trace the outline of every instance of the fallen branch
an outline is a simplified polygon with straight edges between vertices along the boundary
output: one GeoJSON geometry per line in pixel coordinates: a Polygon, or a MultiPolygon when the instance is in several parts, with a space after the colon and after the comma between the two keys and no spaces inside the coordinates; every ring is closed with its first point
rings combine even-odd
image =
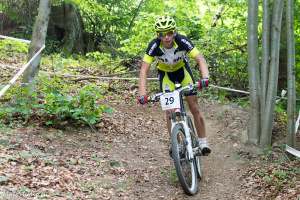
{"type": "Polygon", "coordinates": [[[244,44],[240,45],[235,45],[235,47],[223,50],[219,52],[214,53],[208,56],[210,57],[220,54],[221,54],[231,51],[238,50],[242,52],[246,51],[242,48],[248,47],[247,46],[247,44],[244,44]]]}
{"type": "Polygon", "coordinates": [[[99,77],[109,77],[123,75],[127,74],[136,73],[140,71],[141,70],[133,70],[135,71],[130,71],[122,73],[110,74],[104,75],[99,77]]]}
{"type": "MultiPolygon", "coordinates": [[[[80,75],[64,74],[58,74],[51,72],[44,72],[40,71],[40,72],[45,73],[51,76],[57,76],[67,78],[78,78],[76,79],[71,80],[74,81],[87,80],[91,79],[106,80],[139,80],[139,78],[135,77],[130,78],[114,77],[105,77],[89,76],[80,75]]],[[[147,78],[147,80],[158,80],[158,78],[147,78]]]]}

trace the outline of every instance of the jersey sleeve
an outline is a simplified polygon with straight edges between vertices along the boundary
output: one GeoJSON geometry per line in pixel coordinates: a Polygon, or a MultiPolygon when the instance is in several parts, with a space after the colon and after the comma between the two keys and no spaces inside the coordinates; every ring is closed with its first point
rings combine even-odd
{"type": "Polygon", "coordinates": [[[200,54],[199,50],[195,47],[189,52],[188,51],[188,56],[193,57],[191,58],[195,58],[198,54],[200,54]]]}
{"type": "Polygon", "coordinates": [[[180,47],[187,52],[187,55],[193,58],[194,58],[199,54],[200,54],[199,50],[195,47],[193,43],[186,37],[182,35],[180,35],[178,34],[175,39],[177,44],[180,44],[180,47]]]}
{"type": "Polygon", "coordinates": [[[154,57],[150,56],[146,53],[145,53],[143,58],[143,62],[145,62],[149,64],[150,64],[154,61],[154,57]]]}
{"type": "Polygon", "coordinates": [[[155,55],[156,57],[157,51],[158,46],[159,48],[160,41],[156,39],[155,39],[151,41],[148,46],[144,55],[143,60],[145,62],[149,64],[151,64],[154,60],[155,55]]]}

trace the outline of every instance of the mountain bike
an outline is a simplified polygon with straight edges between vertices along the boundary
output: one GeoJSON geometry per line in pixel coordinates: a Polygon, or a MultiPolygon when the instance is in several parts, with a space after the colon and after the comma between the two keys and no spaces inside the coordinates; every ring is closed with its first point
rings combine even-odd
{"type": "Polygon", "coordinates": [[[185,193],[189,195],[195,195],[198,191],[198,177],[200,180],[202,176],[201,169],[201,151],[197,144],[198,137],[196,133],[190,116],[186,112],[183,97],[192,91],[196,91],[197,84],[187,86],[183,87],[179,84],[175,84],[175,89],[173,92],[159,93],[153,95],[149,97],[149,102],[156,102],[160,101],[161,106],[164,111],[170,112],[171,126],[171,156],[174,162],[175,167],[177,176],[182,187],[185,193]]]}

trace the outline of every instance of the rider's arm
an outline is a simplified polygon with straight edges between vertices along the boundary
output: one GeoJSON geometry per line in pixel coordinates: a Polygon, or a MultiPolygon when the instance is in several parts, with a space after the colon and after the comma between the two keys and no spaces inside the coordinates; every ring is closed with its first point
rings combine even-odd
{"type": "Polygon", "coordinates": [[[209,78],[209,73],[207,64],[205,59],[202,54],[198,53],[195,57],[195,59],[197,63],[202,76],[202,78],[209,78]]]}
{"type": "Polygon", "coordinates": [[[146,88],[147,82],[147,77],[150,66],[150,64],[144,61],[143,61],[141,65],[141,68],[139,78],[139,96],[142,96],[147,94],[146,88]]]}
{"type": "Polygon", "coordinates": [[[154,61],[155,52],[155,48],[157,47],[160,42],[160,40],[154,39],[149,44],[145,54],[144,55],[142,62],[141,67],[139,78],[139,96],[147,95],[147,89],[146,91],[147,82],[147,78],[148,72],[152,62],[154,61]]]}

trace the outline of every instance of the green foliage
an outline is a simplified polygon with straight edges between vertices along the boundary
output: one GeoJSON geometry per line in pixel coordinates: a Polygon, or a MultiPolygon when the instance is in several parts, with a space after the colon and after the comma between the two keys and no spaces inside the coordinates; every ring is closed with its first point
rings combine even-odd
{"type": "Polygon", "coordinates": [[[22,28],[25,34],[27,34],[31,32],[31,28],[33,25],[34,19],[37,14],[39,1],[37,0],[28,0],[24,1],[14,0],[1,0],[1,6],[6,15],[10,18],[9,19],[14,21],[14,23],[18,24],[22,24],[23,26],[22,28]]]}
{"type": "Polygon", "coordinates": [[[179,33],[186,35],[191,39],[205,57],[208,63],[212,81],[216,84],[246,90],[248,85],[247,58],[247,29],[246,25],[247,15],[247,2],[245,1],[194,1],[185,1],[172,0],[161,2],[163,1],[146,2],[146,3],[136,20],[130,36],[122,41],[120,50],[125,52],[130,55],[138,55],[143,56],[145,50],[150,40],[156,37],[153,27],[155,18],[159,15],[170,15],[174,17],[176,21],[179,33]],[[215,27],[212,27],[213,18],[222,6],[224,10],[221,17],[217,22],[215,27]]]}
{"type": "Polygon", "coordinates": [[[4,4],[0,2],[0,11],[3,12],[5,7],[4,8],[4,4]]]}
{"type": "Polygon", "coordinates": [[[131,55],[142,54],[150,41],[152,39],[156,37],[154,30],[154,22],[157,16],[164,15],[170,15],[174,17],[177,22],[178,30],[183,34],[190,36],[195,39],[199,39],[199,30],[202,31],[201,27],[199,17],[197,17],[197,8],[194,1],[177,1],[179,0],[165,1],[166,2],[156,0],[154,1],[146,1],[144,6],[136,19],[134,23],[135,23],[131,34],[126,37],[129,37],[122,41],[122,47],[119,49],[131,55]]]}
{"type": "Polygon", "coordinates": [[[49,38],[45,41],[46,45],[45,43],[46,48],[43,51],[44,54],[53,54],[58,53],[62,51],[60,44],[60,42],[54,39],[51,39],[49,38]]]}
{"type": "Polygon", "coordinates": [[[70,120],[84,124],[93,125],[99,121],[103,112],[112,112],[107,106],[99,104],[99,102],[103,97],[101,94],[102,89],[92,84],[83,87],[79,90],[71,93],[70,90],[68,94],[61,84],[61,80],[55,79],[48,82],[44,80],[43,85],[39,85],[41,93],[33,92],[29,98],[27,88],[23,87],[15,88],[10,92],[11,101],[5,105],[0,106],[0,120],[4,123],[9,123],[13,120],[23,120],[27,121],[31,118],[41,118],[45,125],[54,125],[59,124],[64,121],[70,120]]]}
{"type": "MultiPolygon", "coordinates": [[[[48,115],[52,116],[56,116],[55,120],[59,121],[67,119],[73,119],[77,121],[80,121],[86,124],[94,124],[98,122],[102,114],[107,108],[106,106],[98,105],[97,100],[102,98],[100,92],[100,88],[98,88],[94,85],[87,85],[81,89],[73,96],[67,94],[63,94],[59,91],[54,89],[51,93],[46,93],[45,99],[45,103],[43,108],[48,115]]],[[[54,121],[48,121],[47,124],[52,124],[54,121]]]]}
{"type": "Polygon", "coordinates": [[[280,113],[285,113],[287,109],[287,100],[281,100],[283,101],[279,101],[275,106],[275,112],[280,113]]]}
{"type": "Polygon", "coordinates": [[[18,54],[23,53],[27,53],[28,49],[28,45],[22,42],[12,40],[8,39],[3,39],[5,40],[0,40],[0,58],[3,58],[8,56],[11,57],[18,54]]]}
{"type": "MultiPolygon", "coordinates": [[[[208,63],[212,82],[218,85],[230,87],[238,89],[248,90],[247,53],[247,1],[221,0],[185,1],[175,0],[161,1],[157,0],[147,1],[143,1],[141,8],[137,10],[140,1],[124,0],[54,0],[51,4],[58,6],[68,3],[72,3],[80,12],[84,27],[84,40],[89,44],[87,49],[95,52],[88,53],[87,56],[90,60],[98,62],[105,65],[111,71],[115,70],[112,64],[107,64],[109,59],[117,61],[116,55],[128,56],[132,57],[143,56],[145,50],[150,40],[156,37],[153,27],[155,18],[159,15],[170,15],[174,17],[177,23],[178,28],[178,32],[188,36],[194,43],[205,57],[208,63]],[[220,17],[216,22],[216,26],[211,26],[214,18],[218,12],[223,6],[223,11],[220,17]],[[132,20],[132,27],[128,27],[132,20]],[[115,55],[113,57],[107,56],[109,54],[115,55]]],[[[31,26],[34,18],[38,1],[34,0],[21,2],[18,5],[17,0],[5,0],[0,3],[1,7],[10,18],[25,26],[31,26]]],[[[300,76],[300,19],[299,15],[295,15],[296,69],[296,83],[297,93],[300,94],[300,84],[299,80],[300,76]]],[[[46,42],[47,46],[47,53],[60,51],[58,42],[49,37],[46,42]]],[[[295,3],[295,13],[300,9],[299,4],[295,3]]],[[[263,30],[259,21],[259,33],[263,30]]],[[[262,11],[262,7],[260,3],[259,11],[261,16],[262,11]]]]}
{"type": "Polygon", "coordinates": [[[297,174],[299,175],[299,168],[289,168],[287,169],[283,166],[277,165],[279,166],[275,166],[273,170],[271,169],[265,169],[263,168],[259,170],[257,170],[256,175],[261,178],[265,183],[265,184],[269,186],[273,186],[279,191],[284,187],[282,186],[290,185],[292,186],[289,187],[293,187],[292,185],[296,183],[293,182],[295,181],[294,177],[298,175],[297,174]]]}
{"type": "Polygon", "coordinates": [[[110,55],[106,53],[102,53],[98,51],[94,51],[96,52],[91,52],[86,54],[86,56],[87,58],[92,60],[93,61],[97,62],[106,63],[111,62],[112,59],[110,55]]]}
{"type": "Polygon", "coordinates": [[[87,61],[89,61],[98,65],[101,65],[101,69],[104,71],[111,73],[113,73],[126,72],[127,68],[120,63],[122,63],[122,59],[119,57],[113,57],[109,54],[105,53],[102,53],[98,51],[93,52],[87,53],[84,60],[87,61]]]}
{"type": "MultiPolygon", "coordinates": [[[[56,53],[42,58],[41,65],[46,68],[48,68],[58,73],[63,73],[78,74],[82,71],[96,71],[100,73],[111,73],[126,72],[127,68],[122,65],[122,59],[119,57],[113,57],[109,54],[97,52],[92,52],[88,53],[84,56],[82,55],[74,54],[71,56],[65,56],[61,54],[56,53]]],[[[93,73],[89,75],[95,75],[93,73]]]]}
{"type": "Polygon", "coordinates": [[[15,87],[13,88],[12,88],[8,94],[8,97],[12,98],[11,99],[11,100],[8,104],[0,106],[0,121],[4,121],[6,123],[10,122],[12,118],[17,119],[24,120],[26,121],[32,115],[34,107],[37,105],[37,95],[35,92],[30,98],[26,98],[26,97],[28,93],[28,88],[22,87],[15,87]],[[11,95],[14,93],[16,95],[11,95]]]}
{"type": "Polygon", "coordinates": [[[66,2],[76,5],[80,12],[83,20],[84,26],[86,32],[92,35],[92,37],[97,38],[97,43],[102,42],[106,43],[106,45],[114,48],[119,46],[119,42],[121,38],[127,35],[128,26],[130,21],[132,17],[133,10],[135,9],[135,4],[130,0],[67,0],[66,2]]]}
{"type": "Polygon", "coordinates": [[[131,35],[127,36],[130,38],[127,38],[121,42],[122,46],[118,49],[132,56],[139,54],[142,55],[142,52],[144,52],[148,44],[148,42],[155,37],[155,34],[153,30],[153,26],[156,15],[152,13],[142,12],[141,12],[139,16],[135,22],[135,26],[133,27],[131,35]],[[147,33],[149,34],[144,34],[147,33]]]}

